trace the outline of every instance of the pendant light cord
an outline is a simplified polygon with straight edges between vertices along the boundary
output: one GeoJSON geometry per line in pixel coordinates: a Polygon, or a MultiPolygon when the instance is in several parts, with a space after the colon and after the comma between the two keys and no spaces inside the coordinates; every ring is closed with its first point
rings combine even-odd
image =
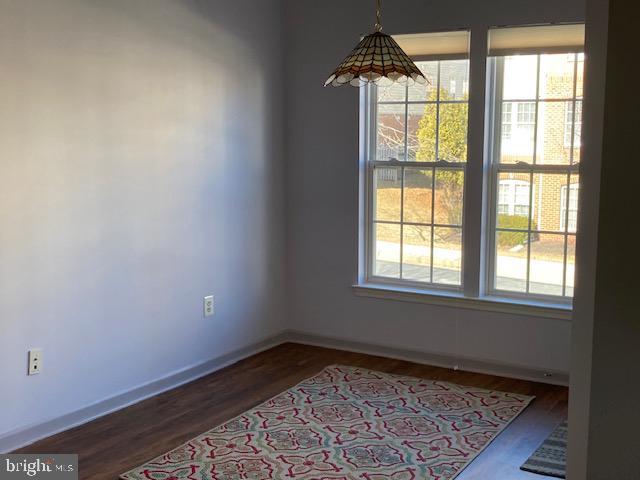
{"type": "Polygon", "coordinates": [[[376,21],[375,28],[376,32],[380,32],[382,31],[381,12],[381,0],[376,0],[376,21]]]}

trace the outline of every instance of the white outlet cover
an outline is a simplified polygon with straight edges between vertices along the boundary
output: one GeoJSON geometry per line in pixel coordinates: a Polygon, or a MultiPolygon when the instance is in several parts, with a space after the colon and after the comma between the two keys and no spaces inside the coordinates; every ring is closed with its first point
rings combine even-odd
{"type": "Polygon", "coordinates": [[[213,316],[214,314],[214,297],[215,296],[212,295],[204,297],[204,316],[206,317],[213,316]]]}
{"type": "Polygon", "coordinates": [[[34,375],[38,374],[42,371],[43,355],[43,350],[39,348],[29,349],[28,356],[28,375],[34,375]]]}

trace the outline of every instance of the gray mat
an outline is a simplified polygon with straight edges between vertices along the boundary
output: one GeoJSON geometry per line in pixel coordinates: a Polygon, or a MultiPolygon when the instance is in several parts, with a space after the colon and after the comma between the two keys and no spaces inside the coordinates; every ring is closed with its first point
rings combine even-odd
{"type": "Polygon", "coordinates": [[[538,448],[524,464],[520,467],[522,470],[544,475],[560,478],[566,478],[566,461],[567,439],[567,422],[565,421],[558,425],[552,433],[538,448]]]}

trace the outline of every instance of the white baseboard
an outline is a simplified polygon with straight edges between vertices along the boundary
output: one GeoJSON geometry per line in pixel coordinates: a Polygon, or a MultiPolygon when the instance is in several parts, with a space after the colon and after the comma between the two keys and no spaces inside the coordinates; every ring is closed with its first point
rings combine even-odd
{"type": "Polygon", "coordinates": [[[339,338],[313,334],[295,330],[287,330],[287,339],[291,342],[336,349],[403,360],[451,369],[457,368],[462,371],[487,374],[557,385],[569,386],[569,373],[551,370],[544,370],[498,362],[494,362],[461,356],[451,356],[365,343],[339,338]]]}
{"type": "Polygon", "coordinates": [[[274,336],[214,359],[186,368],[162,378],[113,396],[62,416],[0,435],[0,453],[6,453],[98,418],[200,378],[246,358],[286,342],[291,342],[386,357],[446,368],[452,368],[456,366],[461,370],[566,386],[570,382],[567,372],[547,371],[462,357],[456,357],[365,343],[293,330],[286,330],[274,336]]]}
{"type": "Polygon", "coordinates": [[[157,380],[142,385],[87,406],[59,417],[15,430],[0,435],[0,453],[7,453],[35,442],[39,440],[64,431],[98,418],[200,378],[253,355],[283,343],[287,340],[287,336],[284,332],[203,363],[188,367],[157,380]]]}

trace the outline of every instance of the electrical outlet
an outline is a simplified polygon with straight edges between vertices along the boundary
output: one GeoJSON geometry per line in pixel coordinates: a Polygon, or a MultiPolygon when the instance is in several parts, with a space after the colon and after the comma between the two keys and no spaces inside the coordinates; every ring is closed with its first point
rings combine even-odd
{"type": "Polygon", "coordinates": [[[42,371],[43,353],[43,349],[30,349],[28,352],[28,375],[33,375],[38,374],[42,371]]]}
{"type": "Polygon", "coordinates": [[[215,296],[212,295],[204,297],[204,315],[205,317],[209,317],[214,315],[214,297],[215,296]]]}

